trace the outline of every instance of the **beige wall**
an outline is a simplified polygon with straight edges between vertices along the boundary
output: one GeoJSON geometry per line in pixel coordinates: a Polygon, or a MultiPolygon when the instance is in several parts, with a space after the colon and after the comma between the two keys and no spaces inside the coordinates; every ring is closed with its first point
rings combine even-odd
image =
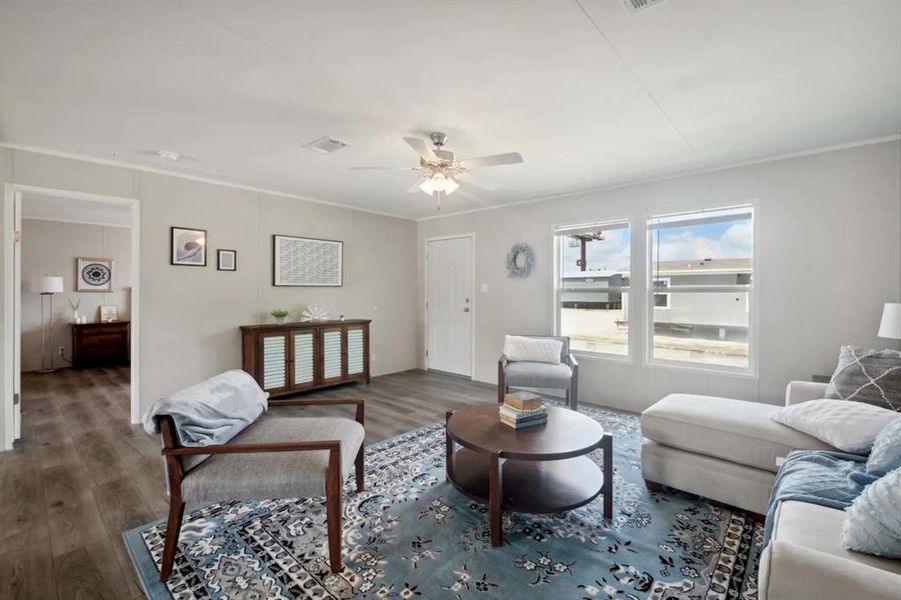
{"type": "MultiPolygon", "coordinates": [[[[54,335],[49,347],[54,356],[54,365],[60,367],[68,365],[56,352],[59,347],[65,348],[65,356],[71,361],[71,331],[68,324],[71,319],[72,311],[67,299],[80,300],[79,311],[91,323],[99,320],[99,306],[104,305],[117,305],[120,320],[128,320],[130,316],[131,260],[131,237],[129,228],[54,221],[25,219],[22,223],[21,272],[23,292],[21,310],[21,371],[29,371],[41,368],[41,295],[27,292],[29,280],[46,275],[63,276],[64,293],[54,295],[54,335]],[[112,292],[76,292],[77,272],[76,261],[78,257],[102,257],[114,260],[112,292]]],[[[49,302],[45,301],[45,312],[49,320],[49,302]]]]}
{"type": "MultiPolygon", "coordinates": [[[[841,343],[876,347],[894,346],[875,337],[883,302],[901,300],[901,183],[899,179],[901,143],[891,142],[730,169],[420,222],[418,251],[420,308],[424,306],[424,271],[423,246],[425,238],[471,232],[476,234],[476,284],[488,283],[488,293],[476,293],[475,380],[496,382],[496,362],[506,333],[551,333],[554,323],[552,226],[625,217],[639,224],[654,214],[756,201],[758,231],[756,283],[759,295],[757,318],[758,373],[753,377],[717,374],[644,364],[645,341],[640,332],[644,331],[645,299],[634,293],[630,299],[630,321],[636,334],[631,338],[632,364],[587,356],[581,357],[580,392],[583,400],[638,412],[670,392],[690,392],[778,403],[789,380],[832,373],[841,343]],[[533,245],[538,261],[533,275],[525,280],[508,279],[503,263],[511,244],[522,241],[533,245]]],[[[646,241],[632,234],[633,281],[645,280],[646,241]]],[[[424,365],[422,337],[419,356],[424,365]]],[[[425,314],[419,309],[421,329],[425,314]]]]}
{"type": "Polygon", "coordinates": [[[224,370],[240,366],[239,325],[259,322],[276,305],[295,311],[312,302],[322,303],[336,315],[373,319],[372,351],[377,356],[371,367],[374,375],[416,367],[416,223],[411,221],[384,217],[343,208],[175,177],[0,147],[0,172],[6,182],[66,190],[138,198],[140,209],[140,305],[141,365],[140,398],[142,411],[158,397],[224,370]],[[271,234],[275,233],[335,239],[345,241],[345,286],[337,289],[276,288],[271,287],[271,234]],[[209,230],[209,266],[205,268],[169,266],[169,226],[200,227],[209,230]],[[222,272],[215,270],[215,248],[237,249],[238,272],[222,272]]]}

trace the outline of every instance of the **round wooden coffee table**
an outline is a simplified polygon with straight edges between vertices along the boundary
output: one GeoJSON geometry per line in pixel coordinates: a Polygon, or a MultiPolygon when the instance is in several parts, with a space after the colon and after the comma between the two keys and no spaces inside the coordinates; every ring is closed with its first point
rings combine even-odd
{"type": "Polygon", "coordinates": [[[605,434],[601,425],[593,419],[569,409],[549,407],[547,424],[515,431],[499,422],[498,405],[479,405],[448,412],[446,424],[446,470],[448,480],[460,491],[475,500],[489,505],[491,542],[494,547],[502,544],[501,515],[502,510],[530,513],[551,513],[569,510],[587,504],[603,493],[605,518],[612,518],[612,436],[605,434]],[[586,455],[598,448],[603,450],[603,471],[586,455]]]}

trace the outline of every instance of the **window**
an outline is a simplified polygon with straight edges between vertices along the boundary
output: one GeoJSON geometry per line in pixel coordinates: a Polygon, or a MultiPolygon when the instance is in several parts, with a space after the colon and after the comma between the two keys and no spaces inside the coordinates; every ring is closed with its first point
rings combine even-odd
{"type": "Polygon", "coordinates": [[[628,220],[614,222],[593,223],[558,228],[555,233],[558,263],[556,289],[557,322],[559,334],[570,337],[572,350],[618,355],[629,355],[628,301],[630,264],[630,232],[628,220]]]}
{"type": "Polygon", "coordinates": [[[743,371],[750,370],[750,326],[753,308],[750,298],[754,276],[753,249],[753,208],[748,206],[653,217],[649,220],[650,254],[648,295],[650,307],[649,356],[654,361],[678,362],[743,371]]]}

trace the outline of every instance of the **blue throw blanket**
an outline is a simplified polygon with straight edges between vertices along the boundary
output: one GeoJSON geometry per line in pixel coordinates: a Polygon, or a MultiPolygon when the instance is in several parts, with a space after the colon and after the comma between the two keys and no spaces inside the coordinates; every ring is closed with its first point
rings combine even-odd
{"type": "MultiPolygon", "coordinates": [[[[172,418],[181,444],[190,447],[200,447],[226,443],[257,419],[268,407],[268,394],[262,390],[252,376],[241,370],[232,370],[220,374],[155,402],[143,416],[144,430],[150,434],[159,434],[158,418],[166,415],[172,418]]],[[[186,470],[192,468],[209,456],[187,456],[183,461],[186,470]]]]}
{"type": "Polygon", "coordinates": [[[864,488],[879,477],[865,471],[866,457],[838,452],[824,451],[795,451],[790,453],[777,473],[774,486],[768,506],[765,525],[764,544],[768,544],[772,532],[775,510],[779,502],[791,500],[805,502],[842,510],[848,507],[864,488]]]}

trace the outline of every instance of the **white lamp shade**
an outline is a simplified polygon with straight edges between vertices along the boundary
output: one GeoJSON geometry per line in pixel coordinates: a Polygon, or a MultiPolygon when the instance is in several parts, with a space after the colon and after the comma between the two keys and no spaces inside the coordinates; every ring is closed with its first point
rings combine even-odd
{"type": "Polygon", "coordinates": [[[35,293],[46,294],[60,293],[63,292],[63,278],[58,276],[46,276],[31,280],[29,286],[31,291],[35,293]]]}
{"type": "Polygon", "coordinates": [[[894,339],[901,339],[901,303],[886,303],[885,302],[880,325],[877,335],[878,337],[894,339]]]}

